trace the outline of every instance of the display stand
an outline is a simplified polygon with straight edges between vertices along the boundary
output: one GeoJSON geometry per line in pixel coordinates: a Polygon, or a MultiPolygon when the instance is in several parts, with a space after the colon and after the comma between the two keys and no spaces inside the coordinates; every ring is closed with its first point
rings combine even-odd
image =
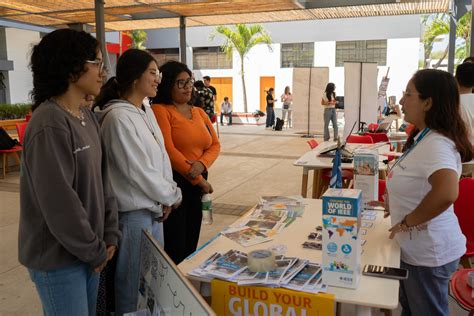
{"type": "Polygon", "coordinates": [[[378,71],[376,63],[350,62],[345,62],[344,65],[345,87],[345,106],[344,111],[345,115],[344,138],[348,136],[351,128],[356,121],[359,125],[362,122],[377,122],[377,109],[378,105],[377,100],[378,91],[377,86],[377,73],[378,71]]]}
{"type": "Polygon", "coordinates": [[[293,111],[293,128],[303,131],[304,137],[313,137],[315,133],[319,135],[323,132],[324,121],[323,117],[324,109],[321,105],[321,98],[329,79],[329,67],[309,67],[307,68],[293,68],[293,103],[292,107],[293,111]]]}

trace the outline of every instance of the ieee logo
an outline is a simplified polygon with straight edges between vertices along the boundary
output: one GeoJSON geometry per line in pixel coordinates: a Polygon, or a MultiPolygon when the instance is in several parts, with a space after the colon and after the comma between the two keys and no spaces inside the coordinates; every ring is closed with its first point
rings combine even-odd
{"type": "Polygon", "coordinates": [[[344,254],[348,254],[351,253],[352,249],[350,245],[348,244],[343,244],[341,247],[341,249],[344,254]]]}

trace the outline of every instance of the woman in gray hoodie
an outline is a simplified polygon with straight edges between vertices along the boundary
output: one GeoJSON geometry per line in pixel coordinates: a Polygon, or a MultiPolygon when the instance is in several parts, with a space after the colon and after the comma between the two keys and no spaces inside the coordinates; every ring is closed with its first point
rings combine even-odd
{"type": "Polygon", "coordinates": [[[98,115],[110,169],[110,179],[112,190],[117,198],[119,209],[119,220],[122,237],[119,246],[115,276],[116,316],[135,311],[137,306],[141,231],[144,229],[150,231],[158,242],[163,246],[163,236],[162,221],[166,220],[172,210],[181,204],[182,194],[173,179],[170,161],[165,148],[162,134],[151,109],[144,99],[155,96],[161,77],[156,61],[149,53],[136,49],[130,49],[121,56],[117,63],[116,77],[110,78],[103,88],[96,101],[94,109],[98,115]]]}

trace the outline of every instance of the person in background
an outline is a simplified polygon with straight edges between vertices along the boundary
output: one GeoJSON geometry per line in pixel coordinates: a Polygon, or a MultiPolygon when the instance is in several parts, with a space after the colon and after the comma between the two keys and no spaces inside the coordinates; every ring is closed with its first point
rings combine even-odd
{"type": "Polygon", "coordinates": [[[210,89],[213,94],[213,101],[215,102],[217,99],[217,92],[216,88],[211,85],[211,77],[209,76],[204,76],[203,79],[204,84],[206,88],[210,89]]]}
{"type": "Polygon", "coordinates": [[[193,82],[191,72],[185,64],[175,61],[169,61],[160,67],[163,79],[158,88],[158,92],[152,107],[164,136],[166,149],[170,157],[173,170],[173,177],[182,191],[183,199],[181,206],[172,212],[168,219],[164,224],[165,250],[176,264],[178,264],[196,250],[200,232],[202,216],[201,205],[201,200],[203,193],[212,193],[213,189],[207,178],[208,170],[217,158],[220,151],[220,144],[209,118],[203,110],[190,104],[192,94],[193,82]]]}
{"type": "Polygon", "coordinates": [[[204,83],[200,80],[194,82],[194,89],[195,87],[194,93],[195,93],[194,97],[194,101],[193,105],[201,107],[206,113],[211,121],[212,121],[215,115],[214,100],[213,94],[211,89],[207,88],[204,83]]]}
{"type": "Polygon", "coordinates": [[[461,172],[461,162],[470,161],[473,156],[472,146],[468,137],[466,126],[460,115],[458,89],[454,77],[447,72],[431,69],[417,71],[409,82],[400,102],[406,121],[415,126],[407,141],[407,145],[403,154],[390,169],[387,182],[388,202],[385,210],[390,212],[392,225],[389,238],[395,238],[401,249],[401,267],[409,271],[407,280],[400,281],[399,299],[402,307],[402,315],[449,315],[448,302],[448,286],[451,275],[457,270],[460,257],[466,252],[466,238],[462,233],[456,216],[453,209],[453,204],[458,195],[458,183],[461,172]]]}
{"type": "Polygon", "coordinates": [[[274,126],[275,122],[274,102],[276,101],[273,95],[274,89],[273,87],[267,91],[266,102],[266,128],[271,128],[274,126]]]}
{"type": "Polygon", "coordinates": [[[224,97],[224,101],[221,104],[221,113],[220,117],[221,125],[225,125],[223,124],[223,120],[224,116],[228,116],[229,120],[228,125],[232,125],[232,105],[229,101],[229,99],[228,97],[224,97]]]}
{"type": "Polygon", "coordinates": [[[474,134],[473,136],[474,128],[474,93],[472,93],[474,86],[474,63],[467,62],[457,66],[455,77],[458,84],[459,91],[460,95],[460,106],[461,112],[468,128],[471,137],[471,141],[474,145],[474,134]]]}
{"type": "Polygon", "coordinates": [[[95,315],[99,273],[114,254],[120,237],[118,225],[117,204],[109,187],[107,161],[102,148],[98,125],[92,112],[84,106],[87,96],[95,96],[99,94],[104,74],[102,57],[97,40],[88,33],[67,29],[60,29],[45,35],[38,44],[33,47],[30,64],[33,75],[33,114],[24,137],[20,182],[19,261],[26,267],[40,297],[44,315],[95,315]]]}
{"type": "Polygon", "coordinates": [[[110,168],[110,182],[119,205],[120,228],[122,232],[115,275],[115,315],[121,315],[137,310],[140,261],[140,245],[142,230],[148,230],[158,243],[163,247],[163,221],[166,221],[173,209],[181,203],[182,195],[173,178],[170,160],[167,154],[162,133],[150,108],[144,101],[147,97],[154,97],[161,77],[156,61],[148,52],[137,49],[128,49],[117,61],[116,77],[110,78],[95,101],[95,109],[101,124],[101,132],[105,145],[110,168]]]}
{"type": "MultiPolygon", "coordinates": [[[[474,93],[471,92],[474,90],[474,63],[470,62],[466,62],[457,66],[455,77],[458,85],[460,96],[460,106],[461,114],[466,124],[471,142],[472,145],[474,145],[474,93]]],[[[462,172],[464,176],[472,177],[474,173],[474,166],[471,164],[463,164],[463,172],[462,172]]]]}
{"type": "Polygon", "coordinates": [[[291,110],[292,104],[292,95],[290,91],[290,87],[286,85],[284,92],[281,97],[282,107],[282,117],[283,121],[289,120],[288,121],[288,125],[291,129],[292,127],[292,108],[291,110]]]}
{"type": "Polygon", "coordinates": [[[332,122],[334,134],[332,139],[337,142],[338,134],[337,117],[337,113],[335,107],[337,103],[336,98],[335,87],[335,83],[328,83],[327,85],[320,104],[324,107],[324,141],[329,141],[330,137],[329,127],[329,123],[332,122]]]}

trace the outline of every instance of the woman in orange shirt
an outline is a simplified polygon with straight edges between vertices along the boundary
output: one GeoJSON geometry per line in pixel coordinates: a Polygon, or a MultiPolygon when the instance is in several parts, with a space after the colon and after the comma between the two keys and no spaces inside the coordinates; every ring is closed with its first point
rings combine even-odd
{"type": "Polygon", "coordinates": [[[190,106],[194,81],[191,72],[185,64],[174,61],[169,61],[160,67],[163,78],[159,86],[157,95],[153,101],[153,110],[163,134],[167,151],[170,158],[173,170],[173,178],[181,189],[183,197],[182,204],[175,210],[171,214],[164,223],[165,250],[175,263],[179,263],[196,250],[199,237],[202,217],[201,206],[201,200],[203,193],[213,193],[213,188],[207,180],[207,170],[217,158],[220,151],[220,143],[207,114],[201,108],[190,106]]]}

